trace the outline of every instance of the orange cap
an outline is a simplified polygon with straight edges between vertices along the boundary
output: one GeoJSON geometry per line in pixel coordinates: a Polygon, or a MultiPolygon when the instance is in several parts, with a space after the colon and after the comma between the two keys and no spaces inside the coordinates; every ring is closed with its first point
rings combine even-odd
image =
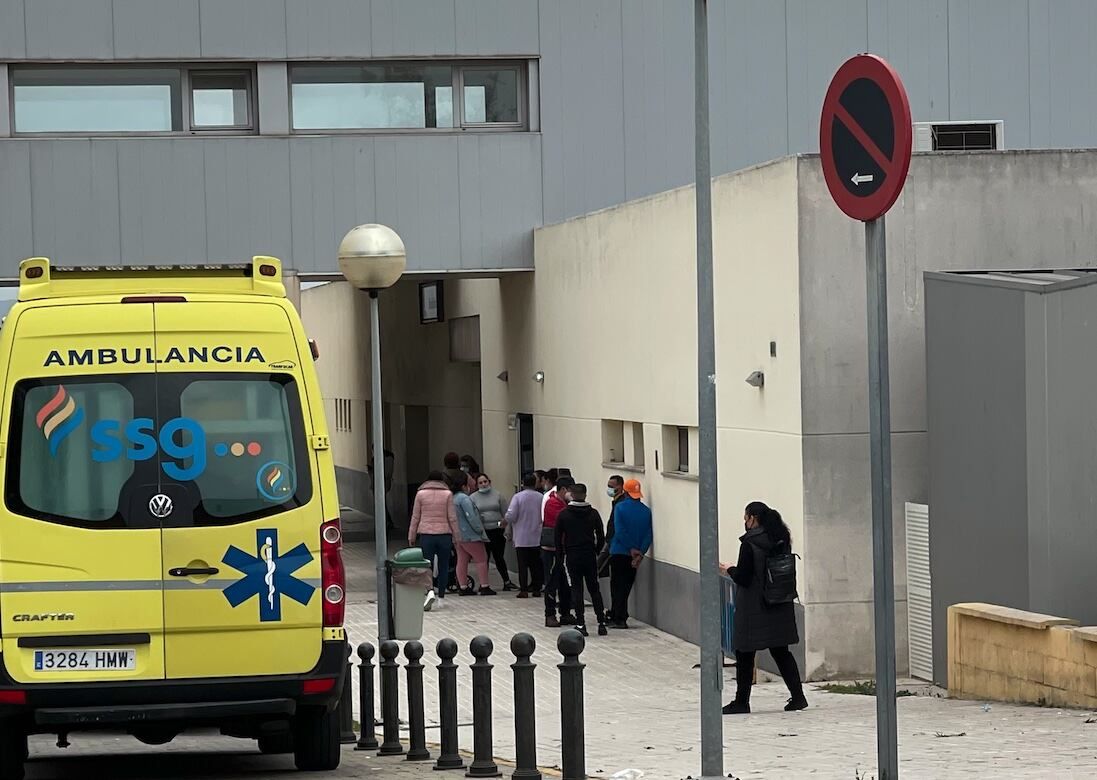
{"type": "Polygon", "coordinates": [[[643,498],[641,487],[641,483],[635,479],[630,479],[625,482],[623,486],[624,492],[634,499],[639,499],[643,498]]]}

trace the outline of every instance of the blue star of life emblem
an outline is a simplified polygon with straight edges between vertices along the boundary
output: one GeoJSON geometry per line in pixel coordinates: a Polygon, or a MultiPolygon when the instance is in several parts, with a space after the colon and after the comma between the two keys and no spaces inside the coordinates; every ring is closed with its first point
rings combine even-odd
{"type": "Polygon", "coordinates": [[[278,531],[274,529],[261,529],[256,531],[258,556],[253,556],[231,544],[221,561],[245,575],[224,589],[223,593],[231,606],[235,608],[253,597],[258,597],[259,607],[260,622],[276,622],[281,620],[281,595],[290,598],[302,605],[308,604],[316,587],[296,577],[294,573],[313,559],[305,544],[299,544],[284,555],[278,554],[278,531]]]}

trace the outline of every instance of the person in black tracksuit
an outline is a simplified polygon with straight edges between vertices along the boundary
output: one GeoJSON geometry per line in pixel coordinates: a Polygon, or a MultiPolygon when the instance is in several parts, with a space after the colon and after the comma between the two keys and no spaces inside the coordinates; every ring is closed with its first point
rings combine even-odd
{"type": "Polygon", "coordinates": [[[601,637],[607,634],[605,611],[597,574],[597,556],[605,544],[605,535],[601,516],[587,501],[587,487],[577,483],[571,490],[572,498],[568,505],[558,516],[555,529],[555,544],[557,551],[563,551],[567,570],[571,581],[572,604],[576,617],[576,628],[585,636],[589,635],[585,625],[585,609],[584,584],[591,597],[598,624],[598,633],[601,637]]]}

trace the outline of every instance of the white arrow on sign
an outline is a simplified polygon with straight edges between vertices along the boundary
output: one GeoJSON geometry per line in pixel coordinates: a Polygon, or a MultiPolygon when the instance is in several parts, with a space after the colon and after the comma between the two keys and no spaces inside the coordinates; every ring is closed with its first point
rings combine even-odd
{"type": "Polygon", "coordinates": [[[859,186],[863,183],[868,183],[874,181],[874,175],[870,174],[864,174],[856,173],[852,176],[851,180],[854,185],[859,186]]]}

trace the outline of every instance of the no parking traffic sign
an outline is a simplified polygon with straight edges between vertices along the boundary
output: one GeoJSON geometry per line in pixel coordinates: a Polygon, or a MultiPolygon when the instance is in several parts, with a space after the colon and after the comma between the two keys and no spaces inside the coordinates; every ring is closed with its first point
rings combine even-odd
{"type": "Polygon", "coordinates": [[[828,189],[839,208],[851,218],[868,222],[885,214],[897,199],[904,185],[911,158],[912,135],[911,112],[906,92],[898,75],[884,59],[870,54],[860,54],[846,61],[834,75],[824,101],[820,125],[820,146],[823,170],[828,189]]]}

